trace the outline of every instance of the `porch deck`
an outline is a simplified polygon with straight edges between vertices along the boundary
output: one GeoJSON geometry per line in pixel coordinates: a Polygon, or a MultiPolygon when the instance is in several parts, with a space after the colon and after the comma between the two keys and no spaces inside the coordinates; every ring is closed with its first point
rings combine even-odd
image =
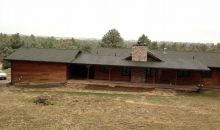
{"type": "Polygon", "coordinates": [[[124,82],[118,81],[114,81],[96,80],[76,80],[70,79],[72,80],[68,80],[67,85],[75,84],[79,84],[91,86],[99,86],[108,87],[112,87],[121,88],[119,87],[128,88],[137,88],[149,90],[152,90],[156,88],[165,89],[172,89],[177,91],[190,92],[195,92],[199,90],[199,87],[192,85],[178,85],[162,84],[158,84],[140,83],[124,82]]]}

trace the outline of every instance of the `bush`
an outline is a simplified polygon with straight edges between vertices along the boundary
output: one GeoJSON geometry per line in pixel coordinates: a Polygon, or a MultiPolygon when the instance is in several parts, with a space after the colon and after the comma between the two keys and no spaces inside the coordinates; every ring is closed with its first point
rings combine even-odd
{"type": "Polygon", "coordinates": [[[11,67],[11,63],[7,61],[3,61],[2,64],[2,69],[7,69],[11,67]]]}
{"type": "Polygon", "coordinates": [[[51,98],[52,97],[45,95],[41,95],[39,96],[34,99],[34,103],[36,104],[47,105],[53,105],[53,102],[52,104],[50,100],[51,98]]]}

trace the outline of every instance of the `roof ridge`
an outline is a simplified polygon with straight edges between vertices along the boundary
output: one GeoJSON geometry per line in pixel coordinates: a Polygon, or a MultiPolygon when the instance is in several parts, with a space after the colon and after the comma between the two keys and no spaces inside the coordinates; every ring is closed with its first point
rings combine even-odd
{"type": "Polygon", "coordinates": [[[94,49],[125,49],[123,50],[127,49],[127,50],[132,48],[117,48],[105,47],[98,47],[94,49]]]}
{"type": "Polygon", "coordinates": [[[81,50],[75,49],[70,49],[56,48],[45,48],[31,47],[21,47],[17,49],[45,49],[58,50],[72,50],[79,51],[81,50]]]}
{"type": "MultiPolygon", "coordinates": [[[[166,52],[171,52],[184,53],[215,53],[220,54],[220,52],[209,52],[195,51],[179,51],[175,50],[177,51],[173,50],[166,50],[166,52]]],[[[164,51],[162,50],[149,50],[149,51],[162,52],[164,51]]]]}

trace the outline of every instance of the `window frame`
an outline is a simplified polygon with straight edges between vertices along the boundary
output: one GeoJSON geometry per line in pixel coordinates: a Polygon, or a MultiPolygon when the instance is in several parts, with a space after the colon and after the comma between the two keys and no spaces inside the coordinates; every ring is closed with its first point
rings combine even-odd
{"type": "Polygon", "coordinates": [[[146,68],[145,71],[145,76],[148,77],[153,77],[153,69],[151,68],[146,68]]]}
{"type": "Polygon", "coordinates": [[[121,70],[121,75],[124,76],[129,76],[130,74],[130,68],[128,67],[123,67],[121,70]]]}
{"type": "Polygon", "coordinates": [[[209,71],[202,71],[201,74],[202,78],[212,78],[212,71],[211,70],[209,71]]]}
{"type": "Polygon", "coordinates": [[[109,66],[100,66],[99,68],[99,72],[106,73],[110,72],[109,71],[109,66]]]}
{"type": "Polygon", "coordinates": [[[180,78],[190,78],[191,76],[191,71],[186,70],[182,70],[177,72],[177,77],[180,78]]]}

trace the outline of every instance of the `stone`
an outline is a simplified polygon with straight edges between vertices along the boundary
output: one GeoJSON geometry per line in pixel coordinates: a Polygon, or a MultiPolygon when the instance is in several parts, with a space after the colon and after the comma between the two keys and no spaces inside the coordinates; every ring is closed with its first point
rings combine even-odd
{"type": "Polygon", "coordinates": [[[137,61],[146,62],[147,60],[147,54],[148,48],[145,46],[144,45],[140,46],[134,45],[132,48],[132,61],[137,61]]]}

